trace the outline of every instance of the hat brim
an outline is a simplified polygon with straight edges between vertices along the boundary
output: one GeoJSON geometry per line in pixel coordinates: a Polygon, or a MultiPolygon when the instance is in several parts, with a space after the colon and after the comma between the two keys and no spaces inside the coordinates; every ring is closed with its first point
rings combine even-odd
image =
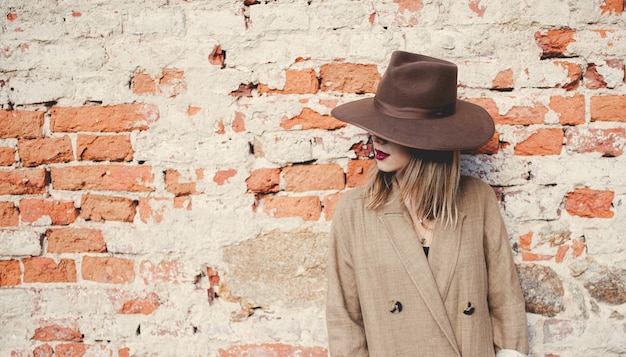
{"type": "Polygon", "coordinates": [[[404,146],[426,150],[450,151],[475,149],[487,143],[493,136],[495,129],[493,120],[487,111],[480,106],[461,100],[457,100],[455,113],[449,116],[433,119],[407,119],[386,115],[377,110],[374,104],[374,98],[366,98],[343,104],[330,111],[332,116],[342,121],[349,123],[366,130],[379,137],[404,146]]]}

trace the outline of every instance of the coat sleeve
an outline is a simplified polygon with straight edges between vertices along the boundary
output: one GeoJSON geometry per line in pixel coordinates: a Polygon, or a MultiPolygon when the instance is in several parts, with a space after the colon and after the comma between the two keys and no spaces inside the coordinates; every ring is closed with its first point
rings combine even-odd
{"type": "Polygon", "coordinates": [[[494,334],[494,346],[497,352],[503,349],[514,350],[528,355],[528,334],[525,307],[525,301],[522,293],[505,226],[495,196],[491,188],[487,187],[488,192],[485,202],[485,254],[488,276],[488,299],[494,334]]]}
{"type": "Polygon", "coordinates": [[[331,227],[330,238],[328,268],[328,287],[326,307],[326,316],[328,335],[328,340],[330,356],[337,357],[343,356],[356,357],[364,357],[369,356],[360,305],[355,276],[353,268],[352,255],[346,244],[349,236],[355,233],[349,229],[350,225],[343,205],[339,204],[335,212],[331,227]]]}

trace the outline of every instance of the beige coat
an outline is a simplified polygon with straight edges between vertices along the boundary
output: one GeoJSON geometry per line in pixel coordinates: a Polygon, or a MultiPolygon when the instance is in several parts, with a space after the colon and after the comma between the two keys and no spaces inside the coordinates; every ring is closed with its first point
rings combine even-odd
{"type": "Polygon", "coordinates": [[[486,184],[474,178],[462,177],[459,199],[459,221],[456,230],[437,223],[428,259],[424,254],[405,206],[398,197],[396,187],[388,204],[377,210],[366,209],[362,188],[354,189],[345,196],[337,207],[332,224],[329,267],[329,286],[327,300],[327,319],[330,355],[335,356],[437,356],[490,357],[499,349],[512,349],[528,354],[528,341],[524,299],[521,291],[506,232],[493,190],[486,184]]]}

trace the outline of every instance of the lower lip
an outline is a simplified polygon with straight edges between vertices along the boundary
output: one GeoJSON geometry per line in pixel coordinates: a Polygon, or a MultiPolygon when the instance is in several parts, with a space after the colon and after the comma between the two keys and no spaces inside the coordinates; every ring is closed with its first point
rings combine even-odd
{"type": "Polygon", "coordinates": [[[389,155],[378,151],[376,151],[375,158],[378,160],[383,160],[390,156],[389,155]]]}

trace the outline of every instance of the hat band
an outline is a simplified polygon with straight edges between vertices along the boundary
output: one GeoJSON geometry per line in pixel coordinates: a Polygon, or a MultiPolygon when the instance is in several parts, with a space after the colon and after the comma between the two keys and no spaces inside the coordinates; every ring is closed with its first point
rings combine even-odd
{"type": "Polygon", "coordinates": [[[432,108],[400,107],[394,106],[383,102],[374,97],[374,107],[380,112],[385,115],[391,116],[404,119],[435,119],[449,116],[455,113],[456,107],[456,102],[439,107],[432,108]]]}

